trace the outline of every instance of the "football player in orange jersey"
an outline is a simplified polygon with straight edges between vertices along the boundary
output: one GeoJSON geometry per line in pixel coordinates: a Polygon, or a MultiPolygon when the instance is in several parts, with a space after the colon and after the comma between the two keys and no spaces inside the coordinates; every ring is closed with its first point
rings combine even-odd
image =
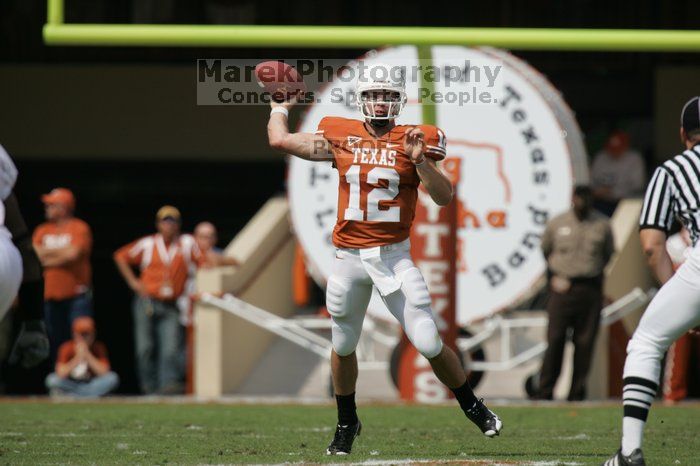
{"type": "Polygon", "coordinates": [[[502,427],[502,421],[476,397],[468,383],[465,372],[456,354],[442,342],[432,314],[430,295],[422,275],[411,259],[408,239],[416,205],[418,184],[422,182],[437,205],[447,205],[453,198],[452,184],[436,163],[446,155],[445,137],[441,130],[431,125],[396,125],[395,121],[406,103],[405,79],[386,63],[366,67],[357,84],[358,105],[364,119],[357,120],[334,117],[323,118],[316,133],[290,133],[288,129],[288,110],[294,102],[273,103],[268,126],[269,144],[276,150],[311,161],[331,161],[340,174],[337,222],[333,232],[333,242],[336,248],[334,270],[327,283],[326,298],[327,308],[333,320],[331,369],[338,410],[338,422],[335,435],[326,453],[344,455],[350,453],[355,437],[360,434],[361,424],[356,414],[355,391],[358,370],[355,352],[372,289],[376,287],[388,309],[400,323],[413,345],[428,359],[438,379],[452,390],[465,414],[488,437],[497,436],[502,427]]]}

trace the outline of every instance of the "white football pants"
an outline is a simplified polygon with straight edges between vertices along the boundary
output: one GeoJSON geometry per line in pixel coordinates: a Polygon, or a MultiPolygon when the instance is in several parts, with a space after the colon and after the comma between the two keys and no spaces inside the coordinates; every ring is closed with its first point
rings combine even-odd
{"type": "MultiPolygon", "coordinates": [[[[442,342],[432,314],[431,305],[431,298],[423,276],[414,264],[410,254],[410,242],[406,241],[381,247],[380,259],[401,283],[400,289],[382,298],[387,307],[400,324],[411,342],[422,355],[430,359],[441,353],[442,342]]],[[[326,298],[327,308],[332,318],[332,341],[335,352],[341,356],[349,355],[355,350],[361,334],[363,322],[374,284],[361,261],[359,249],[349,249],[337,248],[333,271],[327,282],[326,298]]]]}
{"type": "Polygon", "coordinates": [[[627,348],[628,355],[624,366],[624,377],[639,377],[659,383],[662,356],[671,344],[687,331],[700,324],[700,245],[698,245],[684,263],[676,272],[668,282],[664,284],[648,306],[627,348]]]}
{"type": "MultiPolygon", "coordinates": [[[[23,268],[21,256],[19,252],[11,240],[0,231],[0,320],[2,320],[14,301],[22,281],[23,273],[23,268]]],[[[0,229],[4,228],[0,225],[0,229]]]]}

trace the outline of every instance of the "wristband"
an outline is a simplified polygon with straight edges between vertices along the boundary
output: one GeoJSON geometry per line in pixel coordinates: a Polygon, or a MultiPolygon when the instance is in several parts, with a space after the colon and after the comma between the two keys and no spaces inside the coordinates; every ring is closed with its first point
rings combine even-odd
{"type": "Polygon", "coordinates": [[[270,115],[277,113],[279,113],[284,115],[288,118],[289,114],[288,110],[284,107],[278,106],[271,109],[270,115]]]}
{"type": "Polygon", "coordinates": [[[425,164],[426,158],[424,154],[420,162],[416,163],[415,161],[414,164],[417,167],[421,166],[425,164]]]}

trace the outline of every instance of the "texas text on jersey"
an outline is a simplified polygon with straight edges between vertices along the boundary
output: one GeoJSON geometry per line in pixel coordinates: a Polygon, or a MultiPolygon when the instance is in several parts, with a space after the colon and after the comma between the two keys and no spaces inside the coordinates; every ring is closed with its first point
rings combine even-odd
{"type": "MultiPolygon", "coordinates": [[[[351,248],[365,248],[396,243],[408,238],[415,211],[418,187],[420,180],[414,164],[404,151],[405,133],[416,126],[404,125],[396,126],[378,139],[369,133],[363,121],[336,117],[325,117],[319,124],[317,133],[323,136],[331,145],[334,159],[333,166],[337,168],[340,176],[337,221],[333,234],[333,242],[336,247],[351,248]]],[[[437,161],[442,160],[446,154],[446,142],[444,134],[439,128],[429,125],[417,125],[425,133],[425,155],[437,161]]]]}

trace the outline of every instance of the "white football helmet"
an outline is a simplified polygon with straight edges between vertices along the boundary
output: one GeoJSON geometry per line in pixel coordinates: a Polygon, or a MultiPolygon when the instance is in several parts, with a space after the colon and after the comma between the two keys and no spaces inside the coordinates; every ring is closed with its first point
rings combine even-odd
{"type": "Polygon", "coordinates": [[[385,63],[377,63],[361,68],[357,83],[357,100],[359,109],[365,118],[371,120],[389,120],[397,118],[403,109],[407,101],[407,97],[405,89],[405,74],[402,67],[389,65],[385,63]],[[371,91],[387,91],[392,94],[387,99],[381,98],[377,99],[371,95],[371,91]],[[386,106],[387,110],[385,115],[379,115],[374,111],[377,104],[386,106]]]}

